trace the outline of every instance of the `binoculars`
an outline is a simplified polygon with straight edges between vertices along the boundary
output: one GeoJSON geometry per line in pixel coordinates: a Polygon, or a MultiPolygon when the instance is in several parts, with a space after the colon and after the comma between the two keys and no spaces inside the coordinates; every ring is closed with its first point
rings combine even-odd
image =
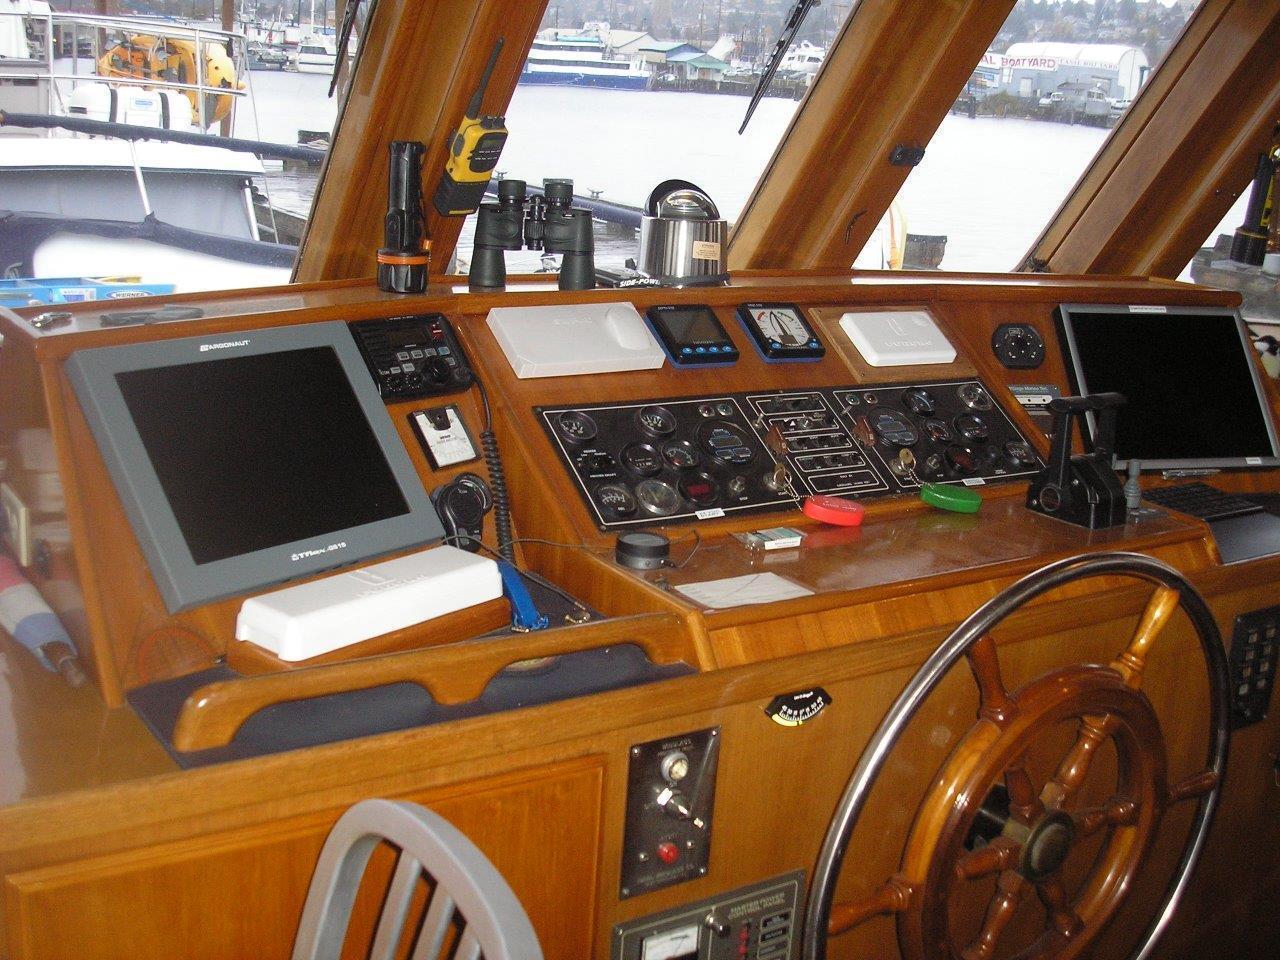
{"type": "Polygon", "coordinates": [[[542,192],[528,197],[525,181],[505,179],[498,182],[498,201],[480,204],[468,282],[472,288],[503,288],[506,282],[505,251],[525,248],[562,254],[559,284],[561,291],[595,288],[594,247],[591,213],[586,209],[573,207],[573,183],[566,179],[545,179],[542,192]]]}

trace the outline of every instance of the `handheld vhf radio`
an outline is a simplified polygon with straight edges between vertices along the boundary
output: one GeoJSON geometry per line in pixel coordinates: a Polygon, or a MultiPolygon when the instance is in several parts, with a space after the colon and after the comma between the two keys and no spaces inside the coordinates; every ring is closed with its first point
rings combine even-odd
{"type": "Polygon", "coordinates": [[[504,40],[500,37],[496,42],[479,84],[470,101],[464,119],[448,141],[449,156],[443,174],[433,197],[434,207],[440,215],[465,215],[475,212],[482,199],[492,171],[497,163],[508,136],[504,116],[481,115],[481,103],[504,40]]]}

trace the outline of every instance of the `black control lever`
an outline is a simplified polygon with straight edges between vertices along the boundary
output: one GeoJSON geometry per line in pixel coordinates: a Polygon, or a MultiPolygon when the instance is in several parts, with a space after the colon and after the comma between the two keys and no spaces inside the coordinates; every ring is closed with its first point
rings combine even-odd
{"type": "Polygon", "coordinates": [[[1123,487],[1113,467],[1116,420],[1119,408],[1127,402],[1122,394],[1111,392],[1078,397],[1056,398],[1049,403],[1049,411],[1054,416],[1052,449],[1049,462],[1030,483],[1026,505],[1031,510],[1091,529],[1103,528],[1124,523],[1126,515],[1123,487]],[[1095,414],[1097,427],[1093,453],[1072,456],[1073,423],[1089,413],[1095,414]]]}

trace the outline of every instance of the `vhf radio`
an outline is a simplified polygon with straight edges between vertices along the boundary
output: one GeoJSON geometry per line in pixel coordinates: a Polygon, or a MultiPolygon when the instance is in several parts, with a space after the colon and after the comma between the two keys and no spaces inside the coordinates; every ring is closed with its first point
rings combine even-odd
{"type": "Polygon", "coordinates": [[[475,211],[482,200],[492,172],[498,161],[508,136],[504,116],[481,115],[482,100],[504,41],[500,36],[494,47],[479,84],[472,97],[463,120],[448,141],[448,158],[443,174],[433,197],[433,204],[438,213],[445,216],[464,216],[475,211]]]}
{"type": "Polygon", "coordinates": [[[348,326],[384,400],[389,402],[456,392],[469,388],[474,378],[464,353],[447,319],[442,314],[435,313],[350,322],[348,326]]]}

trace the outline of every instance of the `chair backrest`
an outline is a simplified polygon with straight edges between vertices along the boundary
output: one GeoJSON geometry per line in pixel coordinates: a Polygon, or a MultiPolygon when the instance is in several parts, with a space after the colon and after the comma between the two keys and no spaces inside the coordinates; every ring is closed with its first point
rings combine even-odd
{"type": "Polygon", "coordinates": [[[451,956],[464,960],[543,960],[536,934],[520,902],[498,870],[466,836],[437,814],[413,803],[375,799],[358,802],[335,823],[321,852],[305,904],[293,952],[293,960],[339,960],[354,903],[371,854],[385,840],[400,850],[368,956],[372,960],[394,960],[405,933],[409,910],[424,873],[427,877],[430,897],[422,924],[418,925],[411,960],[436,960],[455,924],[455,914],[463,923],[451,956]]]}

